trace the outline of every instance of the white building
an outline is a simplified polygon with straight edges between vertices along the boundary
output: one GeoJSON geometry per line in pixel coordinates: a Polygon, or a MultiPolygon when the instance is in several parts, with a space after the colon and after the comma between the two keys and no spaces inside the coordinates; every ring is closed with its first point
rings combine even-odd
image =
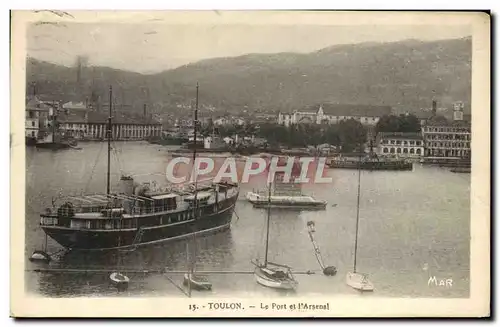
{"type": "Polygon", "coordinates": [[[219,117],[213,121],[213,124],[216,126],[231,125],[238,125],[240,126],[245,124],[245,120],[237,117],[219,117]]]}
{"type": "Polygon", "coordinates": [[[26,105],[25,110],[25,135],[27,138],[38,139],[40,132],[48,128],[49,124],[49,116],[53,110],[53,106],[48,105],[35,96],[30,98],[26,105]]]}
{"type": "Polygon", "coordinates": [[[26,137],[35,139],[38,137],[39,127],[39,118],[40,114],[39,109],[27,109],[26,111],[25,124],[25,135],[26,137]]]}
{"type": "Polygon", "coordinates": [[[457,120],[450,122],[443,117],[438,116],[438,118],[429,121],[427,125],[423,127],[422,132],[425,143],[426,152],[426,156],[433,157],[450,157],[471,158],[471,123],[467,121],[457,120]]]}
{"type": "Polygon", "coordinates": [[[431,157],[448,157],[471,158],[471,116],[464,114],[464,104],[461,102],[455,102],[453,109],[453,120],[449,121],[444,117],[439,115],[435,115],[426,122],[422,129],[422,133],[425,144],[425,155],[431,157]]]}
{"type": "Polygon", "coordinates": [[[64,103],[62,106],[63,109],[67,111],[71,111],[80,110],[86,111],[88,108],[87,104],[83,102],[77,102],[69,101],[71,102],[64,103]]]}
{"type": "Polygon", "coordinates": [[[323,104],[321,105],[312,107],[302,111],[295,111],[291,113],[278,113],[278,124],[288,126],[296,124],[308,123],[311,124],[335,124],[346,120],[353,119],[359,121],[362,125],[375,126],[382,116],[391,114],[391,107],[387,106],[353,105],[329,104],[323,104]]]}
{"type": "Polygon", "coordinates": [[[377,134],[376,142],[377,146],[377,154],[383,156],[395,156],[411,158],[414,157],[420,157],[424,155],[424,142],[421,133],[400,133],[382,132],[377,134]]]}
{"type": "MultiPolygon", "coordinates": [[[[89,111],[74,112],[67,113],[60,113],[58,119],[60,125],[59,129],[67,135],[72,136],[78,139],[93,140],[102,140],[106,138],[107,121],[108,115],[104,113],[89,111]]],[[[158,137],[162,135],[162,124],[151,117],[138,117],[134,118],[122,116],[113,117],[112,136],[114,140],[143,140],[152,137],[158,137]]]]}

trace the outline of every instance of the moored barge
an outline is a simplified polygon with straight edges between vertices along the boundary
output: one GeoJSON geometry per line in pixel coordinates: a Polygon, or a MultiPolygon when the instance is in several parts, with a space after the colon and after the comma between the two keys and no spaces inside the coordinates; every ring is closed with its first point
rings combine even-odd
{"type": "Polygon", "coordinates": [[[346,158],[340,159],[334,159],[329,162],[328,165],[331,168],[348,169],[356,169],[378,171],[409,171],[413,170],[413,164],[411,161],[402,159],[392,159],[380,158],[367,158],[363,160],[350,159],[346,158]]]}
{"type": "Polygon", "coordinates": [[[246,196],[247,200],[252,203],[255,208],[267,208],[268,206],[272,208],[286,209],[301,209],[318,210],[322,210],[326,208],[327,202],[322,200],[317,200],[310,196],[304,195],[270,195],[272,196],[258,194],[253,192],[248,192],[246,196]]]}

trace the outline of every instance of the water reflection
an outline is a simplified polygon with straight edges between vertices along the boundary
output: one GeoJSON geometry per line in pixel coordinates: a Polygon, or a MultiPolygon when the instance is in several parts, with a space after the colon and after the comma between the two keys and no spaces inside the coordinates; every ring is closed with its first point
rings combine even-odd
{"type": "MultiPolygon", "coordinates": [[[[184,271],[188,269],[188,259],[185,240],[179,240],[150,246],[140,247],[132,252],[109,251],[105,252],[86,252],[70,251],[57,258],[48,268],[74,269],[81,272],[43,272],[37,273],[40,294],[59,296],[69,295],[76,296],[98,292],[102,294],[115,293],[113,286],[109,285],[109,270],[119,269],[138,272],[126,273],[132,278],[130,292],[139,291],[133,284],[142,284],[140,291],[144,292],[144,284],[148,278],[152,278],[152,275],[161,275],[160,271],[164,269],[168,271],[184,271]],[[152,273],[142,273],[143,270],[150,270],[152,273]]],[[[196,270],[201,272],[205,270],[228,270],[232,265],[234,260],[232,253],[233,242],[230,230],[205,237],[196,238],[196,270]]]]}
{"type": "MultiPolygon", "coordinates": [[[[445,169],[417,165],[412,172],[362,172],[359,228],[358,261],[359,269],[369,274],[376,287],[375,296],[467,297],[469,292],[470,224],[470,175],[451,173],[445,169]],[[453,289],[428,288],[427,283],[430,274],[445,274],[455,280],[453,289]]],[[[269,261],[290,265],[296,271],[319,270],[312,245],[307,234],[306,223],[311,220],[316,224],[316,237],[326,265],[336,266],[339,272],[332,278],[321,274],[296,276],[299,283],[297,291],[300,295],[355,294],[345,283],[345,274],[352,269],[355,240],[357,171],[334,169],[332,173],[335,181],[332,185],[304,185],[304,192],[320,200],[328,200],[328,207],[322,211],[293,211],[272,209],[271,214],[269,240],[269,261]]],[[[101,151],[101,160],[96,162],[102,143],[82,143],[82,151],[39,151],[32,149],[27,150],[26,193],[26,256],[43,244],[44,234],[39,228],[39,214],[60,190],[74,193],[86,189],[92,192],[103,192],[105,188],[105,151],[101,151]]],[[[197,270],[253,271],[250,260],[264,257],[266,209],[256,209],[243,199],[237,202],[231,231],[197,238],[197,270]]],[[[26,283],[28,291],[49,296],[143,296],[182,295],[162,274],[143,274],[129,275],[131,282],[128,291],[120,294],[108,282],[108,274],[36,273],[31,271],[35,266],[27,261],[26,283]]],[[[187,266],[186,241],[177,241],[137,249],[134,253],[123,253],[122,264],[125,268],[185,270],[187,266]]],[[[163,171],[168,158],[168,148],[140,143],[123,143],[121,155],[121,168],[114,160],[112,167],[136,174],[143,174],[163,171]]],[[[276,296],[278,292],[258,285],[251,274],[209,275],[214,287],[212,292],[195,294],[197,296],[276,296]]],[[[116,253],[101,252],[82,256],[75,253],[69,253],[56,262],[51,263],[51,267],[87,268],[94,267],[114,269],[119,261],[116,253]]],[[[264,182],[257,185],[242,185],[241,197],[254,188],[265,189],[264,182]]],[[[61,247],[49,238],[49,252],[59,251],[61,247]]],[[[171,274],[174,282],[182,283],[181,275],[171,274]]],[[[119,174],[113,174],[112,182],[118,182],[119,174]]]]}

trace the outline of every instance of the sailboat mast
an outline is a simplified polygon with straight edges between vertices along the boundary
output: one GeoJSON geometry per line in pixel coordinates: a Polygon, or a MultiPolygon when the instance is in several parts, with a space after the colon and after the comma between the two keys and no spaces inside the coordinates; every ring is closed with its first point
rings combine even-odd
{"type": "Polygon", "coordinates": [[[55,106],[55,101],[53,101],[52,104],[53,111],[52,124],[52,143],[55,143],[56,133],[57,115],[57,110],[55,106]]]}
{"type": "Polygon", "coordinates": [[[356,225],[356,231],[355,242],[354,259],[354,263],[353,272],[356,273],[357,254],[358,240],[358,235],[359,217],[360,197],[360,191],[361,171],[360,167],[361,165],[361,156],[359,157],[358,166],[358,178],[357,199],[357,204],[356,225]]]}
{"type": "Polygon", "coordinates": [[[267,213],[267,217],[266,234],[265,253],[264,266],[267,266],[268,260],[268,255],[269,235],[270,220],[271,200],[271,189],[272,185],[273,184],[269,183],[268,200],[267,213]]]}
{"type": "Polygon", "coordinates": [[[194,135],[193,143],[194,141],[193,154],[193,164],[194,186],[194,206],[193,204],[194,210],[194,225],[193,230],[194,228],[193,237],[193,255],[191,259],[191,266],[190,270],[192,274],[194,270],[194,264],[196,253],[196,228],[198,207],[197,198],[197,180],[196,161],[196,157],[197,139],[198,117],[198,107],[199,89],[199,85],[197,82],[196,87],[196,99],[194,115],[194,135]]]}
{"type": "Polygon", "coordinates": [[[110,161],[111,163],[110,156],[111,148],[112,118],[112,87],[110,84],[109,91],[109,113],[107,131],[107,141],[108,145],[107,158],[107,195],[111,194],[110,193],[110,161]]]}

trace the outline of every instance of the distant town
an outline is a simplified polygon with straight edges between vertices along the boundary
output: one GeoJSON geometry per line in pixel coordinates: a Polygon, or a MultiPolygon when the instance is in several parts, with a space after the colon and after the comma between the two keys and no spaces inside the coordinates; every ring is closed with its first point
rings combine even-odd
{"type": "MultiPolygon", "coordinates": [[[[201,135],[198,141],[204,143],[204,147],[208,149],[216,145],[215,139],[220,139],[222,144],[228,146],[242,145],[280,147],[288,149],[297,148],[331,154],[344,154],[359,150],[360,143],[366,152],[368,148],[381,156],[393,156],[403,158],[421,158],[425,157],[448,158],[465,158],[470,160],[471,152],[471,116],[464,113],[464,104],[458,100],[453,107],[453,117],[450,119],[441,114],[436,101],[430,101],[431,106],[418,115],[408,113],[395,115],[389,106],[348,105],[323,103],[307,107],[300,111],[272,113],[261,113],[236,116],[212,116],[213,111],[200,112],[201,135]]],[[[38,95],[29,95],[26,104],[26,141],[29,146],[57,131],[64,137],[71,137],[78,141],[101,141],[105,139],[106,126],[109,113],[109,104],[84,101],[62,103],[56,100],[42,101],[38,95]]],[[[193,120],[190,116],[191,108],[184,108],[185,117],[164,123],[159,115],[150,112],[145,104],[141,115],[113,110],[113,140],[120,141],[146,140],[156,143],[179,145],[193,137],[193,120]]]]}

